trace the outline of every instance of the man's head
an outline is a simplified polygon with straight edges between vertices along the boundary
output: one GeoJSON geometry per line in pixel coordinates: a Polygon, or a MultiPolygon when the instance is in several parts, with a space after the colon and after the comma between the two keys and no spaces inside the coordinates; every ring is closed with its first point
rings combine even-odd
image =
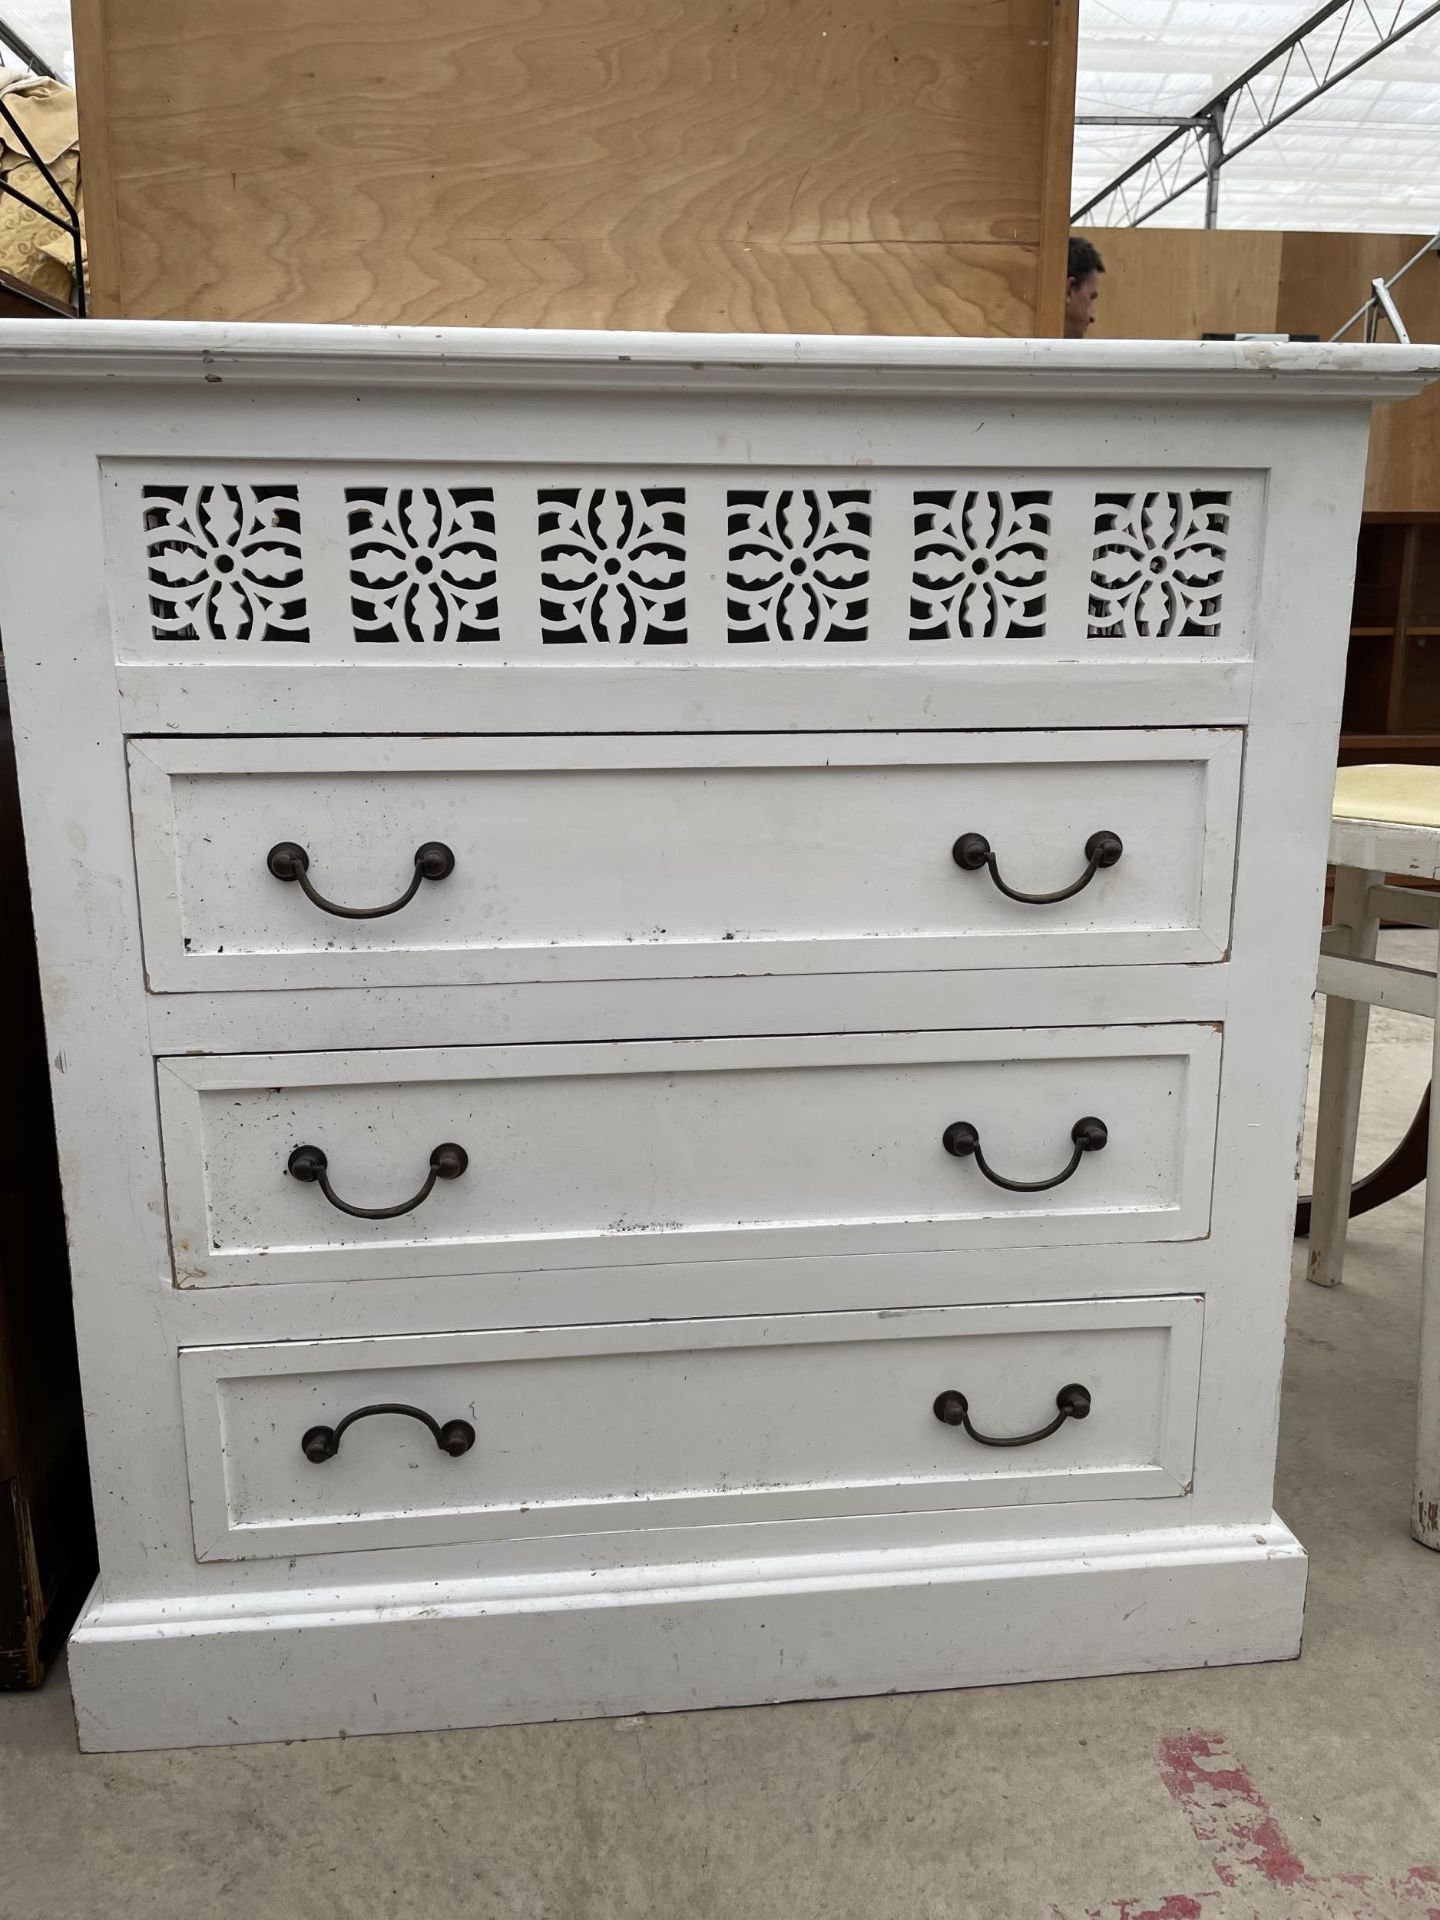
{"type": "Polygon", "coordinates": [[[1099,280],[1105,269],[1099,252],[1090,241],[1076,236],[1069,239],[1064,330],[1065,339],[1084,339],[1093,323],[1095,306],[1100,290],[1099,280]]]}

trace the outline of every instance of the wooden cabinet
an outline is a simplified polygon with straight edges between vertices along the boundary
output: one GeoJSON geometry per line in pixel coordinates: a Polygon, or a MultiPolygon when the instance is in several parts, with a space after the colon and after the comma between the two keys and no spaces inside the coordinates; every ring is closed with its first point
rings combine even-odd
{"type": "Polygon", "coordinates": [[[1440,762],[1440,515],[1425,519],[1369,515],[1361,528],[1340,744],[1341,765],[1394,761],[1428,764],[1440,762]]]}
{"type": "Polygon", "coordinates": [[[477,1724],[1285,1658],[1300,1645],[1305,1554],[1271,1509],[1294,1176],[1369,405],[1440,374],[1440,352],[972,342],[433,333],[53,322],[0,337],[0,425],[25,458],[0,469],[0,608],[17,684],[27,828],[71,1234],[103,1572],[70,1648],[81,1741],[109,1749],[477,1724]]]}

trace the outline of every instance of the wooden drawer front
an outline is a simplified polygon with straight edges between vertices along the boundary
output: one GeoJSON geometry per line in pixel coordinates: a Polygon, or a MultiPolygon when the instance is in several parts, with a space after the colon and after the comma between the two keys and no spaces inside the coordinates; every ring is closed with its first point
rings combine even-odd
{"type": "Polygon", "coordinates": [[[313,739],[148,741],[131,744],[131,773],[148,981],[155,991],[400,984],[1216,960],[1227,948],[1242,735],[1233,730],[1149,732],[472,740],[313,739]],[[422,884],[400,911],[369,920],[333,916],[266,865],[274,845],[304,846],[311,886],[340,906],[386,905],[410,883],[416,849],[434,841],[451,849],[454,871],[422,884]],[[1098,830],[1119,835],[1124,853],[1069,899],[1038,905],[1008,899],[985,869],[964,872],[951,856],[961,834],[984,834],[1006,885],[1033,895],[1065,889],[1087,871],[1087,840],[1098,830]]]}
{"type": "Polygon", "coordinates": [[[193,1348],[180,1353],[197,1557],[216,1560],[595,1530],[1185,1494],[1191,1474],[1203,1310],[1198,1297],[1155,1298],[728,1319],[193,1348]],[[1056,1418],[1058,1392],[1075,1383],[1089,1390],[1091,1413],[1028,1445],[995,1450],[935,1417],[937,1396],[959,1389],[977,1430],[1004,1437],[1036,1431],[1056,1418]],[[304,1435],[372,1405],[404,1405],[474,1430],[473,1446],[453,1458],[419,1420],[402,1414],[369,1415],[346,1428],[332,1457],[313,1462],[301,1449],[304,1435]]]}
{"type": "Polygon", "coordinates": [[[179,1284],[333,1280],[789,1254],[1197,1238],[1208,1228],[1221,1037],[1212,1026],[1027,1030],[171,1058],[158,1063],[173,1250],[179,1284]],[[1068,1164],[1076,1122],[1091,1115],[1110,1129],[1105,1150],[1083,1153],[1071,1178],[1043,1192],[1014,1193],[990,1183],[974,1157],[955,1158],[941,1142],[952,1122],[971,1122],[994,1169],[1012,1180],[1046,1180],[1068,1164]],[[391,1219],[353,1218],[288,1170],[298,1148],[320,1148],[335,1197],[364,1209],[403,1205],[430,1172],[432,1151],[455,1142],[469,1158],[461,1177],[436,1179],[422,1204],[391,1219]]]}

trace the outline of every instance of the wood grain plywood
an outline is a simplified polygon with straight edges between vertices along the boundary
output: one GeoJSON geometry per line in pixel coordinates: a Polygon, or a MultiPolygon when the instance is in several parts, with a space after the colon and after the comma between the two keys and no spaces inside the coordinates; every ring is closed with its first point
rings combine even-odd
{"type": "MultiPolygon", "coordinates": [[[[1075,0],[647,0],[436,0],[420,11],[395,0],[356,0],[339,27],[329,0],[253,0],[241,10],[196,8],[187,0],[78,0],[83,130],[108,156],[115,228],[96,245],[102,310],[141,316],[816,330],[1018,332],[1035,330],[1042,229],[1059,249],[1068,179],[1047,189],[1047,169],[1068,155],[1075,0]]],[[[1046,323],[1059,322],[1052,262],[1046,323]]]]}
{"type": "Polygon", "coordinates": [[[85,252],[90,312],[98,317],[125,315],[120,272],[120,235],[115,195],[115,168],[111,145],[111,123],[105,0],[70,0],[76,81],[76,97],[84,171],[85,252]]]}
{"type": "MultiPolygon", "coordinates": [[[[1426,241],[1423,235],[1304,232],[1286,233],[1277,322],[1283,330],[1317,332],[1327,338],[1349,319],[1365,298],[1374,277],[1390,278],[1426,241]]],[[[1401,283],[1394,296],[1414,339],[1436,338],[1440,319],[1440,263],[1422,260],[1401,283]]],[[[1358,326],[1347,338],[1362,340],[1364,331],[1358,326]]],[[[1378,338],[1393,339],[1387,325],[1378,338]]]]}
{"type": "Polygon", "coordinates": [[[1062,333],[1066,298],[1075,119],[1075,102],[1078,56],[1078,0],[1051,0],[1041,198],[1034,329],[1036,335],[1057,337],[1062,333]]]}
{"type": "MultiPolygon", "coordinates": [[[[1426,235],[1171,230],[1148,228],[1087,230],[1107,262],[1094,338],[1195,339],[1205,332],[1272,331],[1332,335],[1358,309],[1375,277],[1390,278],[1422,246],[1426,235]]],[[[1440,512],[1440,389],[1432,387],[1414,398],[1375,409],[1365,500],[1366,511],[1408,515],[1440,512]]],[[[1440,258],[1419,262],[1395,291],[1395,298],[1412,340],[1440,341],[1440,258]]],[[[1393,338],[1386,325],[1377,337],[1393,338]]],[[[1364,338],[1359,327],[1347,338],[1364,338]]]]}
{"type": "MultiPolygon", "coordinates": [[[[1286,330],[1319,332],[1323,339],[1344,324],[1365,298],[1374,277],[1389,278],[1424,245],[1426,235],[1293,233],[1286,236],[1278,325],[1286,330]]],[[[1366,511],[1410,514],[1440,512],[1440,394],[1433,387],[1412,399],[1377,408],[1373,421],[1365,500],[1366,511]]],[[[1440,258],[1420,260],[1395,290],[1393,296],[1412,340],[1440,341],[1440,258]]],[[[1377,339],[1393,339],[1388,324],[1382,324],[1377,339]]],[[[1347,338],[1363,339],[1363,328],[1357,327],[1347,338]]]]}
{"type": "Polygon", "coordinates": [[[1431,388],[1415,398],[1375,409],[1366,484],[1365,505],[1367,511],[1409,515],[1440,513],[1440,398],[1431,388]]]}
{"type": "Polygon", "coordinates": [[[1266,232],[1125,228],[1083,230],[1099,249],[1106,266],[1093,337],[1116,339],[1198,339],[1206,332],[1274,331],[1284,235],[1266,232]]]}

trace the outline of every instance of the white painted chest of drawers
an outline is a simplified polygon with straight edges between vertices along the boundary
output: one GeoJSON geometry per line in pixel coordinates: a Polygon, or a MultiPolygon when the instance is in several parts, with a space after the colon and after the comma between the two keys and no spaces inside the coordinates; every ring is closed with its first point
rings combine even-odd
{"type": "Polygon", "coordinates": [[[1305,1556],[1270,1510],[1295,1151],[1368,408],[1440,371],[1434,352],[8,324],[0,340],[0,618],[14,699],[66,1187],[103,1574],[71,1649],[82,1741],[97,1749],[498,1722],[1285,1657],[1299,1646],[1305,1556]]]}

